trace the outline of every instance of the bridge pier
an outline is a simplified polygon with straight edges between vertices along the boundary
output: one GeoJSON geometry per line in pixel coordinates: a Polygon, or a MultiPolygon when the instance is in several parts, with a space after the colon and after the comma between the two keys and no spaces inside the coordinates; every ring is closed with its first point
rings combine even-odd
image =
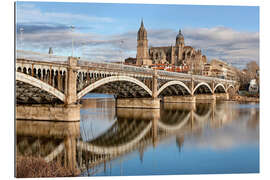
{"type": "Polygon", "coordinates": [[[229,93],[217,93],[215,94],[216,96],[216,100],[229,100],[229,93]]]}
{"type": "Polygon", "coordinates": [[[116,99],[116,107],[119,108],[134,108],[151,109],[159,109],[160,107],[160,98],[124,98],[122,99],[116,99]]]}
{"type": "Polygon", "coordinates": [[[65,104],[70,105],[68,104],[73,104],[77,102],[77,85],[76,87],[77,79],[77,68],[76,70],[77,63],[77,59],[72,57],[70,57],[68,58],[68,62],[69,68],[68,66],[67,81],[67,91],[65,92],[66,94],[66,99],[65,104]]]}
{"type": "Polygon", "coordinates": [[[160,110],[155,110],[154,112],[153,110],[152,123],[152,129],[151,127],[152,135],[152,142],[154,149],[157,146],[158,142],[158,122],[160,119],[160,110]]]}
{"type": "Polygon", "coordinates": [[[16,119],[25,120],[30,120],[49,121],[67,121],[71,122],[76,121],[80,121],[80,106],[78,105],[70,105],[66,106],[62,105],[50,106],[52,105],[16,105],[16,119]]]}
{"type": "Polygon", "coordinates": [[[65,167],[66,167],[72,171],[74,172],[76,168],[76,139],[73,137],[65,137],[64,141],[65,149],[65,154],[64,163],[65,167]]]}
{"type": "Polygon", "coordinates": [[[164,97],[163,98],[163,102],[166,103],[176,103],[191,102],[196,102],[196,100],[195,96],[166,96],[164,97]]]}

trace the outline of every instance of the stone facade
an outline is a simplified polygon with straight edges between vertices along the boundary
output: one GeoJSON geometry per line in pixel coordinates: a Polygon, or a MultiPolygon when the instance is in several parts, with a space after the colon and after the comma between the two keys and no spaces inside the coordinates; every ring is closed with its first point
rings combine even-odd
{"type": "Polygon", "coordinates": [[[69,106],[59,105],[54,106],[48,105],[16,105],[16,119],[25,120],[39,120],[44,121],[42,120],[49,121],[80,121],[80,106],[78,105],[67,105],[69,106]]]}
{"type": "Polygon", "coordinates": [[[168,64],[175,66],[186,65],[190,66],[190,68],[193,72],[194,73],[200,74],[201,73],[203,69],[203,65],[207,62],[206,56],[202,54],[201,50],[200,49],[196,50],[196,49],[190,46],[185,46],[184,37],[180,29],[179,32],[176,38],[175,46],[153,47],[148,48],[147,32],[145,28],[144,27],[143,22],[142,20],[141,25],[141,26],[138,32],[137,41],[137,57],[136,55],[137,61],[137,65],[161,64],[168,64]]]}
{"type": "Polygon", "coordinates": [[[209,64],[205,64],[204,69],[202,75],[207,76],[222,78],[227,79],[236,80],[237,78],[237,72],[238,72],[237,68],[234,67],[223,61],[216,59],[212,59],[210,63],[209,64]]]}
{"type": "Polygon", "coordinates": [[[137,37],[137,53],[136,57],[137,61],[136,60],[136,65],[151,65],[152,63],[151,59],[149,59],[148,47],[147,32],[145,28],[144,27],[143,20],[141,23],[141,26],[138,32],[137,37]]]}

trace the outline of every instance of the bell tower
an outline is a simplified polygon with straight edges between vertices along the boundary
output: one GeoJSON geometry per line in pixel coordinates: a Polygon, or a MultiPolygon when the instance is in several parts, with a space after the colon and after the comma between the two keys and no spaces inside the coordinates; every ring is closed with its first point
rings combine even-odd
{"type": "Polygon", "coordinates": [[[178,53],[177,54],[177,58],[178,64],[182,59],[182,53],[185,45],[184,42],[184,37],[181,31],[181,29],[179,29],[179,32],[177,36],[176,37],[176,43],[175,47],[176,47],[178,53]]]}
{"type": "Polygon", "coordinates": [[[152,60],[149,59],[148,47],[147,32],[145,28],[144,29],[143,19],[141,22],[141,25],[138,31],[137,36],[137,53],[136,57],[137,59],[136,64],[139,65],[150,65],[152,64],[152,60]]]}

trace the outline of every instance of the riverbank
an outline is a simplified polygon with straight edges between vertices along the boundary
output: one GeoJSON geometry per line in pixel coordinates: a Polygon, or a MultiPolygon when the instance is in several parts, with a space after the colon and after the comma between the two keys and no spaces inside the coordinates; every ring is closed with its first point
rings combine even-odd
{"type": "Polygon", "coordinates": [[[236,95],[232,97],[231,98],[232,101],[243,102],[254,102],[259,103],[260,102],[260,98],[258,97],[252,97],[244,96],[236,95]]]}
{"type": "Polygon", "coordinates": [[[60,162],[46,162],[44,159],[36,157],[28,157],[18,156],[16,159],[16,177],[19,178],[28,178],[47,177],[72,177],[77,176],[81,173],[77,170],[73,170],[69,168],[63,167],[60,162]]]}

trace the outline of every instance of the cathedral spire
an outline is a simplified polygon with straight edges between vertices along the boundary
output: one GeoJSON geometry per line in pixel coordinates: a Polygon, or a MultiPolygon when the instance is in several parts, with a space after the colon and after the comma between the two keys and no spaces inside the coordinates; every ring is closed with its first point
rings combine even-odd
{"type": "Polygon", "coordinates": [[[137,36],[137,47],[136,64],[139,65],[148,65],[152,64],[152,60],[149,59],[148,44],[147,36],[147,32],[145,28],[144,29],[143,19],[141,19],[141,25],[138,31],[137,36]]]}
{"type": "Polygon", "coordinates": [[[141,27],[144,27],[143,21],[143,17],[141,20],[141,27]]]}
{"type": "Polygon", "coordinates": [[[143,19],[141,19],[141,25],[139,29],[137,37],[139,38],[137,38],[138,40],[143,39],[147,39],[147,32],[145,28],[143,23],[143,19]]]}

